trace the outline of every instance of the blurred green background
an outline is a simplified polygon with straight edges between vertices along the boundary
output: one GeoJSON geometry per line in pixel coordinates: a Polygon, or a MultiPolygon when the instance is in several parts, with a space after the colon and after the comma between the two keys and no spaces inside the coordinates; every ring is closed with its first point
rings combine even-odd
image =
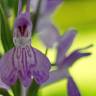
{"type": "MultiPolygon", "coordinates": [[[[80,59],[70,68],[70,72],[74,78],[74,79],[76,82],[82,95],[83,96],[96,96],[96,0],[64,0],[64,3],[62,3],[54,14],[52,15],[52,19],[55,25],[58,29],[60,33],[61,34],[62,34],[70,27],[75,27],[78,31],[77,37],[75,39],[68,53],[69,53],[76,49],[77,48],[84,47],[91,44],[95,44],[93,45],[95,46],[85,51],[92,52],[92,55],[88,57],[80,59]]],[[[41,89],[39,93],[42,95],[40,96],[67,96],[67,91],[66,87],[67,80],[63,80],[59,82],[57,82],[57,83],[41,89]]],[[[0,6],[4,6],[3,8],[7,14],[7,16],[5,13],[5,18],[8,18],[8,14],[9,12],[6,12],[6,8],[10,8],[10,14],[13,15],[8,20],[10,27],[12,31],[15,15],[16,17],[17,5],[17,0],[0,0],[0,6]],[[2,1],[5,1],[6,5],[2,5],[2,1]],[[14,9],[15,11],[11,10],[14,9]]],[[[39,40],[37,35],[34,35],[32,41],[32,45],[36,48],[37,48],[43,52],[45,52],[45,48],[43,44],[39,40]]],[[[54,56],[55,52],[54,49],[50,49],[49,53],[48,51],[48,56],[51,62],[54,62],[54,56]]],[[[3,54],[4,52],[4,50],[2,46],[2,44],[0,41],[0,53],[3,54]]],[[[0,16],[0,20],[2,19],[0,16]]],[[[0,23],[1,25],[1,20],[0,23]]],[[[0,29],[1,31],[1,27],[0,29]]]]}

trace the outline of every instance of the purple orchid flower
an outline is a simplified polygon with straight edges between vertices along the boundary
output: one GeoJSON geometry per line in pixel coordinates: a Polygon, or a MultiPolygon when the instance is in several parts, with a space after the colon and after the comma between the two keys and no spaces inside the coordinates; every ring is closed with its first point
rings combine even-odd
{"type": "Polygon", "coordinates": [[[64,1],[62,0],[41,0],[41,1],[39,0],[31,0],[31,3],[33,12],[36,12],[38,5],[39,1],[40,1],[40,15],[44,15],[42,16],[46,15],[44,14],[48,15],[52,13],[53,13],[53,12],[58,6],[59,5],[64,1]]]}
{"type": "MultiPolygon", "coordinates": [[[[36,49],[31,46],[31,39],[32,23],[30,19],[30,0],[27,1],[27,4],[26,11],[23,15],[22,10],[22,4],[21,0],[19,0],[18,13],[18,15],[15,21],[14,27],[13,40],[15,47],[12,49],[1,58],[0,63],[0,87],[2,88],[9,89],[9,86],[14,84],[15,83],[17,79],[19,79],[23,85],[22,88],[22,96],[26,96],[27,90],[27,89],[30,85],[33,79],[35,79],[38,84],[43,85],[49,84],[59,80],[63,79],[64,77],[68,79],[68,95],[71,96],[80,96],[80,93],[75,83],[70,75],[68,71],[68,68],[73,65],[74,62],[82,57],[89,56],[90,54],[91,53],[86,53],[80,52],[83,50],[90,47],[90,46],[87,47],[82,49],[78,49],[71,53],[70,55],[66,56],[66,53],[67,51],[70,47],[76,35],[76,30],[70,30],[62,36],[59,35],[57,30],[53,25],[49,17],[50,13],[52,13],[56,8],[63,0],[42,0],[40,10],[40,15],[44,15],[41,17],[39,17],[37,26],[37,30],[41,33],[39,34],[41,38],[41,39],[48,48],[53,46],[55,44],[53,43],[58,43],[57,50],[57,56],[56,63],[58,68],[57,69],[50,72],[49,73],[50,67],[50,63],[47,57],[36,49]],[[48,16],[48,17],[46,16],[47,14],[48,16]]],[[[38,0],[33,0],[32,3],[33,11],[36,11],[37,3],[40,1],[38,0]]]]}
{"type": "MultiPolygon", "coordinates": [[[[70,54],[71,55],[66,56],[66,53],[67,51],[70,47],[71,46],[75,36],[76,36],[76,32],[77,33],[75,29],[69,29],[68,32],[65,33],[64,36],[57,36],[60,37],[57,41],[58,41],[57,51],[57,55],[56,62],[58,69],[54,71],[53,70],[49,76],[48,82],[47,80],[44,84],[44,85],[49,84],[50,84],[59,80],[63,79],[64,77],[68,79],[68,96],[80,96],[80,94],[79,90],[76,85],[71,76],[70,75],[69,71],[68,73],[68,68],[74,64],[74,62],[75,62],[79,59],[83,57],[85,57],[90,55],[92,54],[85,52],[87,53],[85,53],[81,51],[91,47],[93,45],[90,45],[87,47],[79,49],[77,49],[70,54]]],[[[54,38],[54,35],[53,36],[54,38]]]]}
{"type": "Polygon", "coordinates": [[[13,40],[15,47],[12,49],[1,58],[0,63],[0,77],[3,82],[9,86],[15,83],[18,78],[25,87],[31,86],[30,85],[33,79],[35,79],[38,84],[41,84],[47,80],[49,76],[50,64],[50,63],[47,57],[39,51],[31,46],[31,39],[32,23],[30,17],[30,0],[27,0],[27,4],[26,11],[25,13],[22,13],[22,2],[23,1],[19,0],[18,13],[18,15],[15,21],[14,27],[13,40]]]}
{"type": "MultiPolygon", "coordinates": [[[[59,42],[60,42],[58,46],[57,58],[56,61],[57,59],[56,63],[59,69],[62,69],[63,68],[67,70],[68,68],[74,64],[74,62],[75,62],[79,59],[83,57],[89,56],[91,54],[86,52],[87,53],[80,52],[83,50],[88,48],[92,46],[92,45],[89,46],[84,48],[78,49],[71,53],[70,55],[66,56],[66,53],[67,51],[70,47],[71,46],[75,36],[76,36],[76,31],[74,30],[69,30],[69,32],[64,35],[65,36],[61,38],[59,42]]],[[[76,85],[69,73],[68,71],[69,76],[68,74],[67,77],[68,75],[67,79],[68,77],[68,96],[81,96],[79,90],[76,85]]]]}
{"type": "Polygon", "coordinates": [[[77,49],[70,54],[71,55],[66,56],[66,54],[68,50],[72,44],[73,41],[77,33],[75,29],[69,29],[68,32],[65,33],[63,37],[62,35],[61,38],[59,40],[59,44],[57,48],[57,56],[56,63],[59,69],[60,68],[65,67],[69,68],[74,62],[82,57],[85,57],[91,55],[91,53],[86,53],[88,52],[85,53],[81,51],[91,47],[93,45],[90,45],[84,48],[77,49]]]}

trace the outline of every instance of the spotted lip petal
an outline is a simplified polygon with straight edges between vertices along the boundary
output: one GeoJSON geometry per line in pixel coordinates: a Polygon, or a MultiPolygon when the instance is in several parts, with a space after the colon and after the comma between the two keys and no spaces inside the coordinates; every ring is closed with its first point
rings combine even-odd
{"type": "Polygon", "coordinates": [[[17,71],[12,63],[13,49],[11,50],[2,57],[0,61],[0,75],[1,79],[5,84],[10,85],[14,84],[16,82],[17,78],[17,71]]]}
{"type": "Polygon", "coordinates": [[[35,62],[35,58],[34,54],[31,50],[30,46],[28,46],[24,47],[23,48],[21,47],[15,48],[14,59],[14,64],[15,66],[18,70],[18,78],[20,79],[24,86],[28,86],[31,84],[32,78],[31,80],[31,75],[32,75],[30,70],[32,70],[29,68],[36,66],[35,62]]]}
{"type": "Polygon", "coordinates": [[[31,84],[32,78],[33,76],[34,78],[37,82],[39,84],[43,83],[44,82],[48,79],[49,75],[50,66],[51,66],[49,61],[47,57],[43,54],[34,48],[33,49],[30,45],[29,47],[20,48],[20,47],[18,48],[14,48],[4,55],[0,61],[0,73],[1,79],[5,84],[10,85],[14,84],[16,82],[17,78],[19,78],[21,82],[22,82],[25,87],[29,86],[31,84]]]}
{"type": "Polygon", "coordinates": [[[43,83],[47,80],[48,80],[49,76],[49,72],[51,65],[47,57],[39,51],[37,49],[33,48],[34,51],[36,55],[37,61],[37,66],[33,68],[32,72],[33,74],[34,79],[36,80],[38,84],[42,84],[43,83]]]}
{"type": "Polygon", "coordinates": [[[58,31],[51,22],[50,18],[47,17],[47,16],[43,16],[45,17],[40,18],[38,22],[37,27],[38,34],[41,40],[47,48],[50,48],[54,46],[56,42],[57,43],[59,40],[59,36],[58,31]]]}
{"type": "Polygon", "coordinates": [[[59,45],[57,49],[57,56],[56,63],[59,65],[60,64],[62,60],[64,60],[65,55],[67,51],[70,47],[71,46],[74,39],[76,35],[76,30],[74,29],[69,29],[71,30],[67,30],[69,31],[65,33],[63,37],[60,38],[59,45]]]}
{"type": "Polygon", "coordinates": [[[15,60],[14,63],[16,67],[17,65],[18,70],[18,74],[19,78],[25,87],[28,86],[30,86],[31,82],[33,78],[37,81],[38,84],[40,84],[44,82],[48,79],[49,71],[50,67],[50,63],[48,59],[40,52],[34,48],[30,46],[26,46],[28,47],[21,48],[21,52],[20,53],[20,48],[16,48],[19,50],[15,51],[15,55],[16,54],[15,56],[14,59],[15,60]],[[19,56],[18,57],[18,59],[16,59],[16,56],[19,56]],[[19,62],[16,62],[17,61],[19,62]]]}
{"type": "Polygon", "coordinates": [[[68,96],[81,96],[79,90],[76,85],[75,82],[74,82],[72,77],[69,77],[68,80],[68,87],[67,85],[68,91],[68,96]]]}

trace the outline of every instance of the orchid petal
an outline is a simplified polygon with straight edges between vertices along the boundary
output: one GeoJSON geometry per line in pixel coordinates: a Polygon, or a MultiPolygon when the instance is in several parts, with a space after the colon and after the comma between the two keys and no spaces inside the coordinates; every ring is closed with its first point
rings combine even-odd
{"type": "Polygon", "coordinates": [[[26,14],[21,14],[19,18],[17,18],[15,22],[15,26],[16,28],[21,25],[25,25],[23,24],[28,25],[31,23],[29,22],[31,21],[26,18],[26,14]]]}
{"type": "Polygon", "coordinates": [[[16,82],[17,78],[18,75],[18,77],[24,86],[27,87],[30,85],[33,78],[32,77],[31,79],[32,75],[37,82],[38,83],[40,84],[44,82],[48,79],[49,75],[50,66],[51,66],[49,61],[47,57],[43,54],[34,48],[33,49],[30,45],[30,47],[20,48],[21,47],[15,48],[14,48],[4,55],[0,61],[0,75],[1,79],[5,84],[10,85],[14,84],[16,82]]]}
{"type": "Polygon", "coordinates": [[[79,91],[75,83],[72,78],[73,77],[69,77],[68,80],[68,87],[67,85],[68,91],[68,96],[81,96],[79,91]]]}
{"type": "Polygon", "coordinates": [[[64,1],[62,0],[46,0],[46,7],[43,9],[45,9],[45,13],[52,13],[58,6],[59,5],[64,1]]]}
{"type": "Polygon", "coordinates": [[[72,54],[65,59],[64,58],[63,65],[64,67],[68,67],[73,65],[74,63],[75,62],[79,59],[83,57],[85,57],[91,55],[91,53],[79,53],[78,51],[74,51],[72,54]]]}
{"type": "Polygon", "coordinates": [[[18,15],[20,15],[22,11],[22,0],[19,0],[18,9],[18,15]]]}
{"type": "Polygon", "coordinates": [[[18,9],[18,14],[19,14],[16,19],[14,25],[15,28],[19,28],[17,27],[23,25],[31,26],[32,28],[32,23],[30,17],[30,0],[27,0],[26,12],[24,13],[22,13],[22,0],[19,0],[18,9]]]}
{"type": "Polygon", "coordinates": [[[30,71],[24,71],[23,67],[21,71],[20,69],[18,76],[23,85],[26,87],[30,86],[30,85],[32,81],[31,75],[30,71]]]}
{"type": "Polygon", "coordinates": [[[17,79],[17,70],[15,69],[12,59],[13,61],[13,57],[14,51],[13,52],[14,49],[15,48],[12,49],[3,56],[0,61],[0,77],[3,82],[8,85],[11,85],[15,83],[17,79]]]}
{"type": "Polygon", "coordinates": [[[43,83],[49,78],[49,74],[50,66],[51,66],[49,61],[47,57],[39,51],[37,49],[33,48],[32,48],[36,55],[36,57],[37,63],[36,61],[37,66],[34,67],[32,71],[34,79],[36,80],[38,84],[42,84],[43,83]]]}
{"type": "Polygon", "coordinates": [[[67,30],[69,31],[65,33],[63,37],[60,38],[60,42],[58,47],[57,50],[58,48],[57,53],[57,58],[56,61],[57,59],[56,63],[59,64],[63,61],[61,60],[64,60],[65,55],[67,51],[70,47],[71,46],[74,39],[76,35],[76,30],[72,29],[69,29],[71,30],[67,30]]]}
{"type": "Polygon", "coordinates": [[[42,17],[44,18],[40,18],[37,25],[38,25],[37,28],[38,34],[41,40],[44,44],[45,46],[49,48],[54,46],[56,42],[57,43],[59,39],[59,37],[58,30],[53,26],[49,18],[48,20],[48,17],[42,17]]]}
{"type": "MultiPolygon", "coordinates": [[[[53,12],[62,1],[63,3],[63,0],[41,0],[40,7],[40,14],[45,15],[45,14],[49,14],[53,12]]],[[[32,0],[31,1],[31,5],[34,13],[35,12],[36,12],[38,6],[39,0],[34,0],[36,1],[32,0]]]]}
{"type": "Polygon", "coordinates": [[[31,0],[31,4],[32,10],[34,13],[36,12],[39,1],[40,0],[31,0]]]}
{"type": "Polygon", "coordinates": [[[2,88],[6,90],[10,89],[9,88],[8,84],[7,86],[0,78],[0,88],[2,88]]]}
{"type": "Polygon", "coordinates": [[[81,49],[83,48],[79,49],[78,49],[71,53],[68,57],[64,58],[64,59],[59,65],[58,63],[58,67],[59,67],[63,68],[62,67],[66,68],[67,67],[68,68],[74,64],[74,62],[75,62],[79,59],[83,57],[85,57],[91,55],[91,53],[87,52],[81,52],[82,50],[87,48],[86,46],[85,48],[81,49]]]}
{"type": "Polygon", "coordinates": [[[23,48],[22,47],[20,48],[21,47],[15,48],[14,57],[14,64],[15,66],[18,70],[18,77],[24,86],[28,87],[31,83],[32,81],[31,76],[32,76],[31,72],[31,68],[37,65],[35,63],[35,58],[34,54],[31,49],[31,46],[27,46],[23,48]]]}
{"type": "Polygon", "coordinates": [[[26,12],[30,17],[30,5],[31,1],[29,0],[27,0],[26,12]]]}
{"type": "Polygon", "coordinates": [[[41,85],[44,86],[55,83],[63,79],[68,77],[69,75],[66,69],[64,68],[60,69],[59,69],[51,71],[49,75],[49,79],[45,82],[41,85]]]}

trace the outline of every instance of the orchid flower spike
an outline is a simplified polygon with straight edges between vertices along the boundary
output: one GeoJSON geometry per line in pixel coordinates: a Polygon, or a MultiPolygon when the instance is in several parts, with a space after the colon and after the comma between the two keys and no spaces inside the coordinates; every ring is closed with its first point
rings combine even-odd
{"type": "Polygon", "coordinates": [[[19,0],[18,13],[18,15],[15,21],[14,27],[13,40],[15,47],[5,54],[0,60],[0,77],[3,82],[9,86],[13,85],[16,81],[18,78],[24,86],[25,87],[29,87],[33,79],[39,84],[41,84],[47,80],[49,76],[50,64],[50,63],[47,57],[42,53],[36,49],[31,46],[31,39],[32,23],[30,17],[30,0],[27,0],[27,4],[26,11],[25,13],[22,13],[22,2],[23,1],[19,0]]]}

